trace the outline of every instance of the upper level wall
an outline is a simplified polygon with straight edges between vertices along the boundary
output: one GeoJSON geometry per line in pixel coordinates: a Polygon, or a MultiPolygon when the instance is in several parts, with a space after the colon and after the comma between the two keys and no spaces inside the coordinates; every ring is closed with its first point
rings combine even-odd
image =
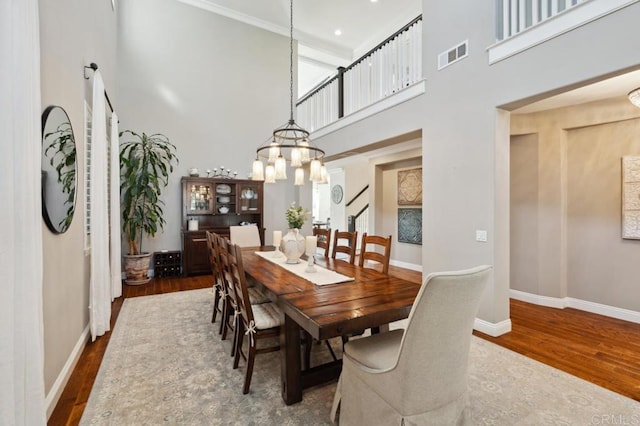
{"type": "Polygon", "coordinates": [[[369,116],[350,125],[331,132],[320,137],[316,137],[312,134],[315,143],[323,149],[329,157],[344,153],[383,141],[387,141],[419,130],[421,125],[422,106],[424,95],[420,95],[402,103],[369,116]]]}
{"type": "Polygon", "coordinates": [[[509,114],[496,108],[512,109],[529,102],[640,66],[640,56],[632,54],[640,51],[640,3],[635,3],[490,66],[486,48],[495,43],[495,14],[493,2],[447,2],[423,0],[423,69],[426,85],[425,94],[317,139],[330,154],[343,152],[416,129],[422,129],[423,153],[423,182],[425,211],[423,215],[423,264],[426,272],[463,268],[484,263],[494,265],[494,277],[481,305],[479,317],[493,323],[508,320],[509,265],[509,114]],[[469,56],[439,72],[437,65],[437,55],[465,40],[469,40],[469,56]],[[475,230],[488,230],[488,242],[475,242],[475,230]]]}
{"type": "Polygon", "coordinates": [[[553,38],[543,43],[490,66],[496,93],[496,105],[504,105],[510,109],[527,102],[532,98],[539,98],[591,83],[604,78],[640,68],[640,57],[637,53],[640,48],[640,29],[637,24],[640,14],[640,3],[635,3],[553,38]]]}
{"type": "Polygon", "coordinates": [[[640,51],[640,28],[636,24],[640,16],[640,5],[636,3],[490,66],[486,48],[495,43],[493,2],[441,2],[434,0],[423,0],[423,54],[425,79],[427,85],[422,113],[425,203],[429,210],[424,219],[424,264],[436,270],[456,268],[482,263],[494,264],[493,281],[482,302],[479,317],[495,323],[508,319],[509,255],[509,116],[495,109],[500,106],[515,107],[514,102],[543,96],[640,65],[640,57],[629,53],[640,51]],[[464,40],[469,40],[469,56],[442,71],[437,71],[437,54],[464,40]],[[474,236],[477,229],[488,230],[488,242],[476,242],[474,236]]]}

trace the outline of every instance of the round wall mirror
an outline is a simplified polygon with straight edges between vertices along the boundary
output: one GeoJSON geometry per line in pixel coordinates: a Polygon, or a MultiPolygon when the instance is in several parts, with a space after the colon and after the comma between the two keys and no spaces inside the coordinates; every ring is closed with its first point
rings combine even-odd
{"type": "Polygon", "coordinates": [[[42,114],[42,134],[43,140],[41,166],[42,192],[42,210],[43,218],[50,230],[57,234],[64,233],[69,227],[73,219],[75,207],[77,180],[76,148],[72,127],[68,116],[64,109],[58,106],[48,106],[42,114]]]}

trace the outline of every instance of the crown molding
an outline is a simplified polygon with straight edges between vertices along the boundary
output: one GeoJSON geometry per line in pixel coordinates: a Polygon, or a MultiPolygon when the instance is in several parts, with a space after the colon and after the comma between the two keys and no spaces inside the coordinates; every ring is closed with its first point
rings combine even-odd
{"type": "MultiPolygon", "coordinates": [[[[288,38],[290,35],[290,29],[272,22],[263,20],[226,7],[215,4],[207,0],[176,0],[179,2],[235,20],[288,38]]],[[[317,51],[320,56],[314,56],[314,59],[327,62],[330,57],[334,58],[330,63],[345,61],[350,62],[353,57],[353,50],[330,43],[298,30],[294,28],[293,35],[296,40],[310,49],[317,51]]],[[[305,55],[311,57],[311,54],[305,55]]]]}

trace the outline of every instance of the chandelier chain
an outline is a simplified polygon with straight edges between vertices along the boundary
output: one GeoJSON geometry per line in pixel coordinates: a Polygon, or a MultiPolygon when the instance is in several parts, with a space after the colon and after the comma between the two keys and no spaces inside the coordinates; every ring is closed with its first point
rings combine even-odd
{"type": "Polygon", "coordinates": [[[293,58],[293,0],[290,0],[290,38],[289,42],[290,56],[289,72],[290,82],[289,88],[290,102],[290,115],[288,123],[272,131],[272,137],[256,150],[256,158],[253,163],[251,176],[253,180],[265,181],[267,183],[274,183],[278,180],[286,180],[286,161],[290,162],[291,167],[295,168],[295,180],[294,185],[304,185],[304,175],[303,164],[309,164],[309,180],[319,183],[327,183],[327,171],[322,161],[326,152],[314,145],[309,141],[309,132],[294,122],[294,113],[293,58]],[[267,159],[266,168],[260,157],[267,159]]]}
{"type": "Polygon", "coordinates": [[[293,0],[291,0],[290,3],[290,121],[293,121],[293,0]]]}

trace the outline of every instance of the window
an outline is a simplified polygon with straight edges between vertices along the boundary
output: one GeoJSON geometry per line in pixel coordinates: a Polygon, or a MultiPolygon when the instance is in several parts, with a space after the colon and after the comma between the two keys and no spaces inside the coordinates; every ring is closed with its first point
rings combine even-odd
{"type": "Polygon", "coordinates": [[[84,208],[85,214],[85,222],[84,245],[85,254],[89,254],[91,247],[91,205],[90,182],[91,160],[92,120],[92,110],[86,100],[84,101],[85,144],[84,148],[85,164],[84,170],[85,198],[84,208]]]}

